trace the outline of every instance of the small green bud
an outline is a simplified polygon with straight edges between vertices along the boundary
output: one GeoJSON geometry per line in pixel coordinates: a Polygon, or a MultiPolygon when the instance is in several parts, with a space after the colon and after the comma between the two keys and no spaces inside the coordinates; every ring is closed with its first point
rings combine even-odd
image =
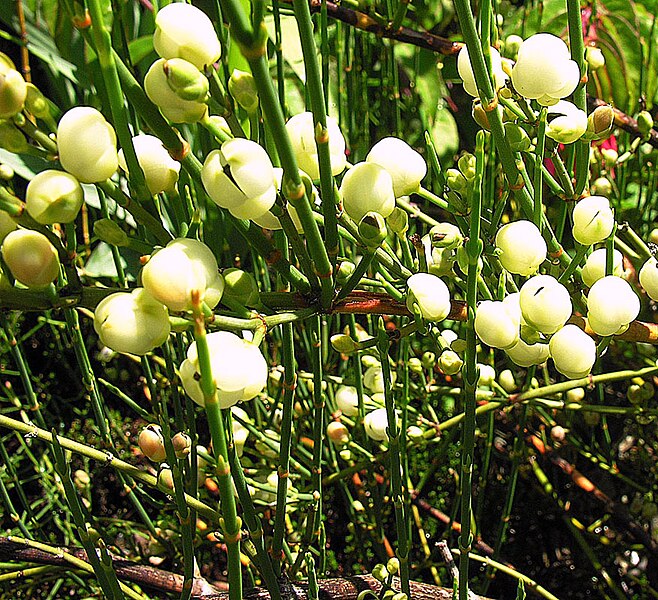
{"type": "Polygon", "coordinates": [[[124,247],[128,245],[128,236],[120,227],[120,226],[110,219],[104,218],[95,222],[93,226],[94,235],[103,241],[111,245],[119,247],[124,247]]]}
{"type": "Polygon", "coordinates": [[[158,475],[157,480],[158,485],[165,488],[169,490],[173,490],[174,488],[173,473],[171,468],[167,466],[163,466],[163,468],[159,471],[158,475]]]}
{"type": "Polygon", "coordinates": [[[524,40],[521,36],[514,34],[507,36],[504,42],[503,49],[503,55],[507,58],[514,60],[516,60],[518,53],[520,47],[524,40]]]}
{"type": "Polygon", "coordinates": [[[650,131],[653,128],[654,122],[652,115],[647,111],[641,111],[637,118],[637,123],[638,131],[645,137],[650,131]]]}
{"type": "Polygon", "coordinates": [[[385,565],[377,563],[372,571],[372,576],[378,581],[383,583],[388,577],[388,572],[385,565]]]}
{"type": "Polygon", "coordinates": [[[355,264],[349,261],[343,260],[339,265],[338,270],[336,276],[336,280],[338,284],[343,285],[346,283],[356,268],[355,264]]]}
{"type": "Polygon", "coordinates": [[[174,435],[171,441],[173,446],[176,458],[182,459],[189,455],[191,450],[191,444],[192,442],[190,437],[187,433],[183,432],[179,432],[174,435]]]}
{"type": "Polygon", "coordinates": [[[223,271],[225,285],[223,297],[229,299],[234,300],[245,306],[254,306],[258,304],[260,298],[258,284],[253,275],[249,273],[236,268],[230,268],[223,271]]]}
{"type": "Polygon", "coordinates": [[[513,372],[509,369],[505,369],[499,373],[498,380],[499,385],[507,392],[510,393],[514,392],[516,390],[517,386],[513,372]]]}
{"type": "Polygon", "coordinates": [[[605,58],[600,48],[592,46],[588,46],[585,51],[585,58],[588,64],[589,68],[593,71],[597,70],[601,68],[605,65],[605,58]]]}
{"type": "Polygon", "coordinates": [[[467,190],[468,186],[468,181],[464,175],[459,169],[451,168],[446,170],[446,183],[451,191],[462,192],[467,190]]]}
{"type": "Polygon", "coordinates": [[[505,137],[508,140],[513,151],[520,152],[528,151],[532,146],[532,142],[526,131],[521,127],[515,123],[511,122],[504,123],[505,137]]]}
{"type": "Polygon", "coordinates": [[[417,426],[413,425],[408,427],[407,432],[407,438],[412,441],[419,441],[424,437],[424,433],[422,429],[417,426]]]}
{"type": "Polygon", "coordinates": [[[598,107],[587,117],[587,123],[586,138],[590,140],[599,140],[606,139],[611,134],[614,123],[614,111],[612,107],[608,105],[598,107]]]}
{"type": "Polygon", "coordinates": [[[368,212],[363,217],[359,223],[359,234],[364,243],[370,248],[376,248],[380,246],[382,242],[386,239],[387,233],[386,223],[384,217],[380,214],[376,212],[368,212]]]}
{"type": "Polygon", "coordinates": [[[439,357],[438,364],[442,372],[447,375],[456,375],[461,369],[463,365],[463,361],[455,351],[445,349],[439,357]]]}
{"type": "Polygon", "coordinates": [[[444,222],[432,227],[429,232],[431,244],[433,248],[439,248],[449,250],[455,249],[463,243],[463,237],[458,227],[449,223],[444,222]]]}
{"type": "Polygon", "coordinates": [[[17,128],[11,121],[0,121],[0,147],[12,153],[17,154],[23,153],[27,151],[29,146],[26,138],[22,131],[17,128]]]}
{"type": "Polygon", "coordinates": [[[390,559],[389,559],[386,566],[386,570],[387,570],[389,574],[394,575],[398,573],[400,568],[400,562],[398,558],[394,557],[390,559]]]}
{"type": "Polygon", "coordinates": [[[461,172],[466,179],[466,180],[470,181],[474,179],[476,175],[476,159],[474,155],[469,153],[465,153],[459,158],[458,163],[458,167],[461,172]]]}
{"type": "Polygon", "coordinates": [[[391,214],[387,217],[386,221],[392,232],[400,237],[404,236],[408,229],[409,223],[408,213],[399,207],[396,207],[391,214]]]}
{"type": "Polygon", "coordinates": [[[0,118],[6,118],[11,117],[20,112],[23,108],[27,93],[27,85],[22,75],[16,70],[12,68],[5,68],[4,64],[0,66],[0,118]]]}
{"type": "Polygon", "coordinates": [[[349,335],[343,334],[336,334],[330,337],[330,341],[333,348],[338,352],[342,354],[351,354],[359,349],[358,343],[353,340],[349,335]]]}
{"type": "Polygon", "coordinates": [[[172,58],[164,62],[163,69],[170,89],[182,100],[198,102],[204,102],[208,98],[209,90],[209,86],[208,79],[192,64],[181,58],[172,58]]]}
{"type": "Polygon", "coordinates": [[[228,83],[229,92],[238,104],[250,114],[254,114],[257,110],[259,105],[259,99],[255,81],[252,74],[234,68],[228,83]]]}
{"type": "Polygon", "coordinates": [[[604,161],[607,168],[611,168],[615,166],[619,158],[618,152],[613,149],[606,149],[601,149],[601,155],[604,161]]]}
{"type": "Polygon", "coordinates": [[[62,171],[48,169],[37,174],[28,184],[26,192],[26,210],[34,220],[41,224],[70,223],[74,221],[84,202],[84,194],[81,185],[74,176],[62,171]]]}
{"type": "Polygon", "coordinates": [[[591,188],[591,193],[594,195],[598,195],[608,197],[610,197],[612,190],[612,183],[605,177],[599,177],[592,183],[591,188]]]}
{"type": "Polygon", "coordinates": [[[585,390],[581,387],[577,387],[579,388],[574,388],[567,391],[566,394],[567,401],[571,403],[581,403],[585,396],[585,390]]]}
{"type": "Polygon", "coordinates": [[[475,121],[480,127],[486,131],[490,131],[490,125],[487,113],[482,106],[481,102],[476,99],[473,103],[472,112],[472,116],[475,121]]]}
{"type": "Polygon", "coordinates": [[[411,371],[415,373],[421,373],[422,371],[423,366],[421,360],[416,357],[413,357],[408,360],[408,366],[410,370],[411,371]]]}
{"type": "Polygon", "coordinates": [[[431,371],[433,369],[436,362],[436,356],[434,352],[428,351],[423,353],[421,360],[421,363],[424,368],[431,371]]]}
{"type": "Polygon", "coordinates": [[[51,116],[50,104],[40,90],[33,83],[27,83],[27,92],[25,102],[25,108],[32,114],[38,118],[46,118],[51,116]]]}
{"type": "Polygon", "coordinates": [[[89,474],[85,470],[79,469],[74,472],[73,477],[73,481],[75,486],[78,490],[83,491],[88,488],[91,481],[89,474]]]}
{"type": "Polygon", "coordinates": [[[10,165],[6,164],[0,164],[0,178],[4,181],[9,181],[13,178],[15,174],[14,170],[10,165]]]}

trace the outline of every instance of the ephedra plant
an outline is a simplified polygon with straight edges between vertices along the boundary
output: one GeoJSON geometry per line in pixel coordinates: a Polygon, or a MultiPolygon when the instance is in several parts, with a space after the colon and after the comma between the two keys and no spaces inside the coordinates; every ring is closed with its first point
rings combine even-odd
{"type": "Polygon", "coordinates": [[[658,291],[655,245],[656,134],[650,112],[656,89],[653,19],[641,5],[549,1],[521,7],[489,3],[346,3],[290,1],[148,2],[90,0],[35,3],[23,0],[1,8],[7,54],[0,55],[0,200],[3,381],[0,422],[3,581],[12,597],[151,597],[152,590],[180,598],[294,597],[296,581],[307,596],[470,598],[469,592],[506,597],[647,597],[655,595],[658,543],[654,383],[658,329],[651,319],[658,291]]]}

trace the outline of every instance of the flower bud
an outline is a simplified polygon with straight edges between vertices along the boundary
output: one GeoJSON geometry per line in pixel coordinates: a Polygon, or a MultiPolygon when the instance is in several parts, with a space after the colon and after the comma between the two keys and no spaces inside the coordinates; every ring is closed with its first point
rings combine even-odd
{"type": "Polygon", "coordinates": [[[367,436],[373,440],[378,441],[388,441],[388,436],[387,432],[388,426],[388,422],[387,413],[385,408],[381,408],[370,412],[364,417],[364,429],[367,436]]]}
{"type": "Polygon", "coordinates": [[[567,45],[560,38],[548,33],[538,33],[525,40],[519,48],[516,62],[512,70],[511,76],[513,85],[517,92],[528,99],[536,99],[539,104],[546,106],[551,105],[560,99],[569,96],[576,88],[581,78],[578,66],[571,58],[567,45]]]}
{"type": "Polygon", "coordinates": [[[156,27],[153,38],[154,47],[159,56],[165,59],[182,58],[196,66],[200,70],[220,59],[221,53],[221,48],[217,35],[209,18],[199,9],[189,4],[183,3],[173,3],[165,6],[158,11],[155,21],[156,27]]]}
{"type": "Polygon", "coordinates": [[[579,201],[574,208],[573,213],[573,227],[572,232],[575,240],[584,245],[591,245],[603,241],[611,234],[614,224],[614,215],[608,199],[602,196],[589,196],[579,201]]]}
{"type": "Polygon", "coordinates": [[[585,396],[585,392],[584,388],[580,387],[578,388],[572,388],[566,392],[567,401],[571,403],[581,403],[585,396]]]}
{"type": "Polygon", "coordinates": [[[427,351],[423,353],[421,359],[421,363],[423,367],[431,371],[433,369],[436,362],[436,357],[435,352],[427,351]]]}
{"type": "Polygon", "coordinates": [[[463,236],[457,226],[446,222],[442,222],[432,227],[428,233],[432,248],[438,248],[452,250],[461,245],[463,241],[463,236]]]}
{"type": "Polygon", "coordinates": [[[423,367],[421,360],[416,357],[411,357],[407,362],[408,367],[411,372],[416,373],[422,373],[423,367]]]}
{"type": "Polygon", "coordinates": [[[463,365],[463,361],[455,351],[451,350],[444,350],[441,354],[438,360],[438,366],[443,373],[450,376],[455,375],[460,371],[463,365]]]}
{"type": "Polygon", "coordinates": [[[228,83],[229,92],[236,102],[249,114],[253,114],[257,111],[259,104],[259,99],[255,81],[252,74],[234,68],[228,83]]]}
{"type": "MultiPolygon", "coordinates": [[[[316,129],[312,113],[305,112],[296,115],[289,119],[286,126],[299,168],[308,174],[313,181],[319,179],[319,166],[316,142],[316,129]]],[[[345,149],[345,140],[337,122],[334,118],[327,116],[327,130],[326,135],[328,136],[332,175],[336,176],[343,172],[346,166],[345,149]]]]}
{"type": "MultiPolygon", "coordinates": [[[[587,287],[591,287],[597,281],[606,276],[606,255],[607,253],[605,248],[601,248],[596,250],[589,255],[581,271],[581,277],[584,283],[587,287]]],[[[613,250],[613,270],[612,275],[621,276],[623,273],[623,255],[617,250],[613,250]]],[[[642,274],[640,271],[640,283],[642,279],[642,274]]]]}
{"type": "Polygon", "coordinates": [[[601,151],[601,155],[604,161],[607,168],[613,168],[617,163],[619,156],[617,151],[613,149],[609,148],[602,148],[601,151]]]}
{"type": "Polygon", "coordinates": [[[474,120],[482,129],[486,131],[490,131],[491,127],[489,121],[487,112],[483,108],[480,100],[476,98],[473,102],[471,115],[474,120]]]}
{"type": "Polygon", "coordinates": [[[73,175],[82,183],[95,183],[104,181],[113,175],[118,167],[118,159],[116,135],[112,127],[98,110],[85,106],[78,106],[67,111],[59,121],[57,132],[57,143],[60,163],[64,169],[73,175]]]}
{"type": "Polygon", "coordinates": [[[38,118],[49,118],[51,115],[50,105],[48,101],[39,89],[33,83],[27,83],[27,93],[25,101],[25,108],[33,115],[38,118]]]}
{"type": "Polygon", "coordinates": [[[388,578],[389,574],[387,570],[385,565],[381,564],[376,564],[372,571],[372,575],[378,582],[382,583],[388,578]]]}
{"type": "Polygon", "coordinates": [[[369,212],[377,212],[383,217],[388,217],[393,211],[395,207],[395,198],[392,179],[387,170],[373,162],[361,162],[351,168],[343,177],[340,192],[345,210],[352,219],[358,222],[369,212]]]}
{"type": "MultiPolygon", "coordinates": [[[[470,96],[478,97],[479,95],[468,51],[467,47],[463,46],[458,55],[457,64],[458,72],[463,81],[464,89],[470,96]]],[[[507,78],[502,66],[502,62],[500,54],[496,48],[492,47],[490,49],[491,63],[495,92],[505,85],[507,78]]]]}
{"type": "Polygon", "coordinates": [[[233,440],[237,455],[242,456],[246,441],[250,433],[249,429],[234,417],[238,417],[244,421],[251,424],[251,420],[248,414],[243,409],[238,406],[234,406],[230,409],[233,417],[232,422],[232,426],[233,440]]]}
{"type": "Polygon", "coordinates": [[[207,103],[191,100],[185,100],[177,95],[170,85],[166,73],[166,60],[162,58],[155,61],[149,69],[144,79],[144,89],[150,100],[159,107],[163,115],[169,120],[175,123],[195,123],[203,118],[207,111],[207,103]]]}
{"type": "Polygon", "coordinates": [[[125,292],[114,293],[104,298],[97,306],[94,313],[94,327],[103,344],[117,352],[140,355],[144,355],[165,342],[170,332],[169,316],[166,307],[155,299],[143,288],[136,288],[129,293],[125,292]]]}
{"type": "Polygon", "coordinates": [[[174,435],[172,439],[172,443],[176,458],[182,459],[189,455],[191,451],[191,444],[192,442],[190,437],[187,433],[183,432],[179,432],[174,435]]]}
{"type": "Polygon", "coordinates": [[[646,136],[650,132],[654,125],[654,121],[652,116],[647,110],[639,112],[637,119],[637,126],[638,130],[642,135],[646,136]]]}
{"type": "Polygon", "coordinates": [[[550,433],[552,439],[557,442],[561,442],[565,440],[566,434],[566,430],[561,425],[556,425],[551,428],[550,433]]]}
{"type": "Polygon", "coordinates": [[[640,270],[639,275],[639,283],[653,301],[658,301],[658,263],[655,258],[652,257],[646,261],[640,270]]]}
{"type": "Polygon", "coordinates": [[[338,284],[343,285],[347,282],[354,271],[356,267],[351,261],[344,260],[339,264],[336,276],[336,280],[338,284]]]}
{"type": "Polygon", "coordinates": [[[478,378],[477,383],[478,387],[490,387],[496,379],[496,372],[494,368],[490,365],[482,363],[477,363],[478,373],[478,378]]]}
{"type": "Polygon", "coordinates": [[[209,92],[209,83],[204,74],[199,71],[199,69],[189,62],[180,58],[167,59],[163,64],[163,70],[168,84],[171,89],[181,100],[204,103],[207,101],[209,92]]]}
{"type": "MultiPolygon", "coordinates": [[[[217,331],[206,335],[210,357],[212,376],[216,385],[217,399],[221,408],[228,408],[241,401],[249,400],[261,392],[267,383],[268,372],[267,363],[258,347],[232,333],[225,331],[217,331]]],[[[200,385],[200,371],[196,341],[188,348],[187,357],[179,367],[181,381],[186,392],[196,403],[203,406],[205,402],[204,395],[200,385]]]]}
{"type": "Polygon", "coordinates": [[[411,276],[407,281],[408,290],[406,303],[410,311],[413,311],[414,302],[418,305],[423,318],[429,321],[442,321],[447,317],[451,308],[450,295],[447,285],[438,277],[428,273],[418,273],[411,276]]]}
{"type": "Polygon", "coordinates": [[[166,459],[166,453],[162,431],[160,425],[154,424],[150,424],[142,429],[138,437],[138,444],[143,454],[149,459],[154,462],[161,463],[166,459]]]}
{"type": "Polygon", "coordinates": [[[22,75],[17,70],[9,67],[4,61],[0,63],[0,118],[8,118],[12,117],[23,110],[24,105],[27,94],[27,85],[22,75]]]}
{"type": "Polygon", "coordinates": [[[350,442],[350,435],[346,426],[339,421],[333,421],[328,424],[326,433],[328,438],[337,446],[343,446],[350,442]]]}
{"type": "Polygon", "coordinates": [[[398,558],[394,557],[388,560],[386,567],[386,569],[390,575],[395,575],[399,572],[400,568],[400,562],[398,558]]]}
{"type": "Polygon", "coordinates": [[[593,195],[603,196],[608,197],[612,194],[613,189],[612,184],[608,178],[604,177],[598,177],[591,185],[591,191],[593,195]]]}
{"type": "Polygon", "coordinates": [[[468,181],[460,170],[454,168],[450,168],[446,170],[446,185],[453,191],[460,192],[465,192],[468,188],[468,181]]]}
{"type": "MultiPolygon", "coordinates": [[[[282,229],[282,225],[278,216],[276,216],[271,212],[265,212],[264,215],[250,219],[260,226],[272,230],[278,230],[282,229]]],[[[307,195],[311,203],[317,206],[319,199],[318,192],[315,186],[311,182],[307,174],[300,170],[299,172],[303,183],[306,187],[307,195]]],[[[286,206],[289,215],[298,233],[303,234],[304,230],[296,209],[289,201],[286,206]]],[[[279,194],[281,193],[283,174],[283,169],[279,167],[274,167],[275,187],[279,194]]]]}
{"type": "MultiPolygon", "coordinates": [[[[338,407],[345,416],[349,417],[354,417],[358,415],[358,394],[356,388],[352,386],[347,386],[343,385],[338,388],[335,393],[335,400],[338,407]]],[[[366,401],[370,402],[370,398],[364,394],[363,399],[365,405],[366,401]]]]}
{"type": "Polygon", "coordinates": [[[23,153],[27,151],[29,147],[27,140],[23,132],[10,121],[0,121],[0,147],[12,153],[17,154],[23,153]]]}
{"type": "Polygon", "coordinates": [[[472,154],[467,152],[462,155],[458,160],[458,167],[461,172],[467,181],[471,182],[475,178],[476,174],[476,157],[472,154]]]}
{"type": "Polygon", "coordinates": [[[392,232],[399,237],[403,237],[406,233],[408,231],[409,223],[408,213],[404,210],[402,208],[396,207],[391,214],[387,217],[386,222],[392,232]]]}
{"type": "Polygon", "coordinates": [[[513,372],[509,369],[505,369],[499,373],[498,378],[498,382],[501,387],[507,392],[511,394],[517,389],[517,384],[513,372]]]}
{"type": "Polygon", "coordinates": [[[224,292],[222,297],[227,299],[236,301],[244,306],[252,307],[258,304],[260,299],[258,284],[256,280],[252,274],[236,268],[230,268],[223,271],[223,275],[225,284],[224,292]]]}
{"type": "Polygon", "coordinates": [[[43,288],[48,286],[58,277],[60,264],[57,252],[46,236],[36,231],[25,229],[18,229],[11,232],[4,238],[1,251],[3,259],[15,279],[29,288],[43,288]]]}
{"type": "Polygon", "coordinates": [[[540,231],[534,223],[526,220],[519,220],[502,226],[496,234],[495,243],[499,259],[502,265],[507,271],[524,276],[531,275],[537,271],[546,257],[547,247],[540,231]]]}
{"type": "Polygon", "coordinates": [[[608,105],[603,106],[598,106],[588,117],[586,136],[588,140],[599,140],[606,139],[611,133],[614,123],[614,111],[612,107],[608,105]]]}
{"type": "Polygon", "coordinates": [[[173,492],[174,488],[173,471],[165,462],[158,473],[157,482],[158,486],[162,487],[173,492]]]}
{"type": "Polygon", "coordinates": [[[77,469],[73,474],[73,482],[76,488],[80,491],[84,491],[89,488],[91,481],[89,474],[85,471],[81,469],[77,469]]]}
{"type": "Polygon", "coordinates": [[[476,333],[482,342],[491,347],[504,349],[512,347],[518,341],[520,322],[520,315],[508,310],[508,307],[502,302],[485,300],[476,306],[476,314],[474,324],[476,333]]]}
{"type": "Polygon", "coordinates": [[[332,338],[330,340],[333,349],[342,354],[351,354],[359,349],[358,343],[353,340],[349,335],[343,334],[337,334],[330,337],[332,338]]]}
{"type": "MultiPolygon", "coordinates": [[[[178,161],[174,160],[161,142],[157,137],[145,134],[140,134],[132,138],[133,146],[140,166],[143,172],[149,192],[154,195],[164,192],[170,192],[174,190],[177,182],[181,165],[178,161]]],[[[128,168],[125,158],[123,148],[118,153],[119,164],[129,178],[128,168]]]]}
{"type": "Polygon", "coordinates": [[[520,126],[515,123],[509,122],[504,123],[505,137],[508,140],[513,151],[518,152],[524,152],[529,150],[532,146],[532,142],[526,131],[520,126]]]}
{"type": "Polygon", "coordinates": [[[366,162],[377,164],[387,170],[392,179],[395,198],[412,194],[419,189],[421,181],[427,173],[427,166],[422,156],[404,141],[395,137],[387,137],[376,143],[371,149],[366,158],[366,162]]]}
{"type": "Polygon", "coordinates": [[[265,150],[255,142],[239,138],[234,138],[223,143],[220,150],[214,150],[206,157],[201,174],[204,186],[211,199],[218,205],[229,210],[233,216],[242,219],[251,219],[260,217],[272,207],[276,199],[275,175],[271,161],[265,150]]]}
{"type": "Polygon", "coordinates": [[[598,280],[592,285],[587,298],[587,306],[588,310],[587,317],[589,324],[593,331],[599,335],[604,336],[613,335],[636,318],[640,310],[640,303],[639,299],[628,282],[622,278],[611,275],[598,280]]]}
{"type": "Polygon", "coordinates": [[[512,60],[516,60],[519,50],[524,40],[521,36],[514,34],[505,37],[503,48],[504,52],[504,56],[512,60]]]}
{"type": "Polygon", "coordinates": [[[562,144],[569,144],[574,142],[581,138],[586,132],[588,124],[587,114],[568,101],[560,100],[554,105],[548,107],[547,115],[546,136],[562,144]]]}
{"type": "Polygon", "coordinates": [[[107,217],[94,222],[93,229],[94,235],[106,243],[119,247],[127,246],[129,242],[127,233],[117,224],[107,217]]]}
{"type": "Polygon", "coordinates": [[[522,287],[520,291],[519,303],[523,317],[527,323],[539,331],[547,335],[553,334],[561,328],[572,315],[572,304],[568,290],[551,275],[536,275],[528,280],[522,287]]]}
{"type": "Polygon", "coordinates": [[[55,170],[46,170],[37,174],[28,184],[26,192],[26,210],[34,220],[41,224],[69,223],[74,221],[84,202],[84,194],[81,186],[77,179],[68,173],[55,170]]]}
{"type": "Polygon", "coordinates": [[[386,227],[386,223],[382,215],[376,212],[367,212],[362,218],[359,223],[358,229],[360,238],[364,242],[366,246],[372,249],[379,247],[386,238],[388,232],[386,227]]]}
{"type": "Polygon", "coordinates": [[[549,345],[544,343],[527,344],[523,339],[519,338],[517,342],[513,347],[506,350],[505,351],[512,361],[517,365],[526,368],[535,365],[539,365],[545,362],[549,357],[549,345]]]}
{"type": "Polygon", "coordinates": [[[373,393],[373,400],[375,394],[384,394],[385,389],[391,387],[396,382],[396,375],[395,371],[390,370],[390,381],[385,381],[382,367],[378,364],[368,367],[363,376],[363,384],[369,391],[373,393]]]}
{"type": "Polygon", "coordinates": [[[0,244],[9,233],[17,229],[17,224],[11,216],[6,212],[0,210],[0,244]]]}
{"type": "Polygon", "coordinates": [[[600,48],[593,46],[588,46],[585,50],[585,59],[587,62],[590,70],[594,71],[600,69],[605,65],[605,58],[600,48]]]}
{"type": "Polygon", "coordinates": [[[569,323],[555,333],[551,338],[549,345],[550,354],[558,371],[570,379],[578,379],[586,376],[590,371],[596,359],[596,345],[593,339],[575,325],[569,323]]]}

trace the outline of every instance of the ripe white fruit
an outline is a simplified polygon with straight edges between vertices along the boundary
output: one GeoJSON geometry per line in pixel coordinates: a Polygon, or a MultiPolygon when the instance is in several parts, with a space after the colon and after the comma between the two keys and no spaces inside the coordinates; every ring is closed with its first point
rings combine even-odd
{"type": "MultiPolygon", "coordinates": [[[[606,260],[606,248],[601,248],[596,250],[589,255],[581,271],[581,275],[583,282],[587,287],[591,287],[594,283],[605,276],[606,260]]],[[[623,272],[623,255],[617,250],[613,250],[613,270],[612,275],[621,276],[623,272]]],[[[640,272],[640,281],[642,276],[640,272]]]]}
{"type": "Polygon", "coordinates": [[[590,326],[595,333],[602,336],[613,335],[632,321],[638,316],[640,309],[640,303],[639,299],[628,282],[620,277],[611,275],[598,280],[591,288],[587,298],[588,312],[587,316],[590,326]]]}
{"type": "Polygon", "coordinates": [[[652,300],[658,300],[658,263],[655,258],[649,258],[644,264],[640,270],[639,275],[639,280],[641,285],[652,300]]]}
{"type": "Polygon", "coordinates": [[[551,275],[537,275],[528,280],[521,288],[519,301],[522,315],[526,322],[536,330],[547,335],[553,334],[564,325],[571,315],[572,311],[572,304],[568,290],[551,275]]]}
{"type": "Polygon", "coordinates": [[[584,245],[590,245],[603,241],[611,234],[614,224],[614,215],[609,203],[608,199],[602,196],[589,196],[579,201],[574,208],[573,213],[573,228],[572,230],[574,239],[584,245]]]}
{"type": "Polygon", "coordinates": [[[568,378],[573,379],[584,377],[589,373],[596,359],[596,345],[593,339],[575,325],[569,323],[553,335],[549,343],[549,350],[557,370],[568,378]]]}
{"type": "MultiPolygon", "coordinates": [[[[221,408],[228,408],[241,401],[251,399],[263,390],[267,382],[268,370],[266,361],[258,347],[230,332],[220,331],[211,333],[206,336],[209,349],[212,375],[217,387],[217,398],[221,408]]],[[[200,376],[196,341],[188,348],[187,357],[180,366],[180,376],[186,393],[197,403],[203,406],[205,401],[199,381],[200,376]]]]}
{"type": "Polygon", "coordinates": [[[534,223],[526,220],[520,220],[504,225],[498,230],[495,240],[495,244],[498,251],[498,257],[502,265],[507,271],[524,276],[528,276],[534,274],[546,257],[547,247],[540,231],[534,223]]]}
{"type": "Polygon", "coordinates": [[[451,309],[450,294],[447,286],[438,276],[427,273],[416,273],[407,280],[408,289],[407,300],[407,307],[412,311],[414,303],[417,303],[423,318],[429,321],[442,321],[447,317],[451,309]]]}

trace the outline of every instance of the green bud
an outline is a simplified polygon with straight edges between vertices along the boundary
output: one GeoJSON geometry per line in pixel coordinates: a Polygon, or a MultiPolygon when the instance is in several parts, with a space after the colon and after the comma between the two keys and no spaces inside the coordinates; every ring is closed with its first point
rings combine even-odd
{"type": "Polygon", "coordinates": [[[20,112],[23,108],[27,93],[27,85],[22,75],[16,70],[12,68],[6,68],[4,64],[0,66],[0,118],[6,118],[11,117],[20,112]]]}
{"type": "Polygon", "coordinates": [[[25,101],[25,108],[32,114],[38,118],[47,118],[51,116],[50,105],[48,101],[38,88],[33,83],[27,83],[27,93],[25,101]]]}
{"type": "Polygon", "coordinates": [[[424,433],[422,429],[417,426],[413,425],[408,427],[407,432],[407,438],[412,441],[418,441],[424,438],[424,433]]]}
{"type": "Polygon", "coordinates": [[[128,245],[128,235],[121,229],[119,225],[109,219],[105,218],[95,222],[93,226],[94,235],[103,241],[111,245],[119,247],[124,247],[128,245]]]}
{"type": "Polygon", "coordinates": [[[516,123],[508,122],[504,124],[505,136],[508,140],[513,151],[522,152],[527,151],[532,147],[532,142],[526,131],[516,123]]]}
{"type": "Polygon", "coordinates": [[[4,164],[0,164],[0,179],[5,181],[9,181],[13,178],[15,174],[14,170],[10,165],[4,164]]]}
{"type": "Polygon", "coordinates": [[[585,390],[581,387],[571,389],[566,392],[567,401],[571,403],[581,403],[585,396],[585,390]]]}
{"type": "Polygon", "coordinates": [[[438,364],[442,372],[447,375],[456,375],[461,369],[463,365],[463,361],[456,352],[449,350],[444,350],[438,360],[438,364]]]}
{"type": "Polygon", "coordinates": [[[617,151],[613,149],[606,149],[601,149],[601,155],[604,161],[607,168],[611,168],[615,166],[618,160],[619,156],[617,151]]]}
{"type": "Polygon", "coordinates": [[[490,126],[487,113],[482,106],[481,102],[476,99],[473,103],[472,112],[472,116],[475,121],[480,127],[486,131],[490,131],[490,126]]]}
{"type": "Polygon", "coordinates": [[[612,107],[608,105],[598,107],[587,117],[587,128],[585,136],[590,140],[599,140],[606,139],[611,134],[614,123],[614,111],[612,107]]]}
{"type": "Polygon", "coordinates": [[[386,239],[387,233],[386,223],[384,217],[380,214],[376,212],[368,212],[363,217],[359,223],[359,234],[364,243],[371,248],[376,248],[380,246],[382,242],[386,239]]]}
{"type": "Polygon", "coordinates": [[[230,268],[223,271],[225,286],[223,294],[224,298],[234,300],[245,306],[254,306],[258,304],[260,298],[258,284],[253,275],[237,268],[230,268]]]}
{"type": "Polygon", "coordinates": [[[446,170],[446,182],[448,186],[451,191],[462,192],[466,191],[468,187],[468,181],[460,170],[453,168],[451,168],[446,170]]]}
{"type": "Polygon", "coordinates": [[[79,469],[74,472],[73,477],[73,481],[75,486],[78,490],[83,491],[88,488],[91,481],[89,474],[85,470],[79,469]]]}
{"type": "Polygon", "coordinates": [[[0,121],[0,147],[12,153],[19,154],[28,151],[28,143],[23,133],[10,121],[0,121]]]}
{"type": "Polygon", "coordinates": [[[376,564],[372,571],[372,576],[378,581],[383,583],[388,577],[388,572],[385,565],[381,564],[376,564]]]}
{"type": "Polygon", "coordinates": [[[463,237],[458,227],[452,224],[446,222],[442,222],[432,227],[429,232],[431,244],[433,248],[437,248],[449,250],[455,249],[461,245],[463,241],[463,237]]]}
{"type": "Polygon", "coordinates": [[[428,351],[424,352],[421,358],[421,363],[424,368],[431,371],[433,369],[436,362],[436,356],[434,352],[428,351]]]}
{"type": "Polygon", "coordinates": [[[416,357],[413,357],[408,360],[408,366],[410,370],[411,371],[415,373],[421,373],[422,371],[423,366],[421,362],[421,360],[416,357]]]}
{"type": "Polygon", "coordinates": [[[257,110],[259,105],[259,100],[255,82],[252,74],[234,68],[228,83],[229,92],[238,104],[250,114],[254,114],[257,110]]]}
{"type": "Polygon", "coordinates": [[[408,229],[409,221],[407,212],[399,207],[396,207],[391,214],[387,217],[386,221],[392,232],[400,237],[404,236],[408,229]]]}
{"type": "Polygon", "coordinates": [[[511,393],[516,390],[517,386],[513,372],[509,369],[505,369],[499,373],[498,378],[498,382],[500,385],[506,392],[511,393]]]}
{"type": "Polygon", "coordinates": [[[398,558],[394,557],[390,559],[389,559],[386,566],[386,570],[387,570],[389,574],[394,575],[398,573],[400,568],[400,562],[398,558]]]}
{"type": "Polygon", "coordinates": [[[605,65],[605,58],[600,48],[592,46],[588,46],[585,51],[585,58],[588,64],[589,68],[593,71],[597,70],[601,68],[605,65]]]}
{"type": "Polygon", "coordinates": [[[652,115],[647,111],[641,111],[637,118],[637,124],[638,130],[644,137],[648,134],[653,127],[654,123],[652,115]]]}
{"type": "Polygon", "coordinates": [[[356,268],[355,264],[349,261],[345,260],[339,264],[336,276],[336,280],[338,284],[343,285],[346,283],[356,268]]]}
{"type": "Polygon", "coordinates": [[[333,348],[338,352],[342,354],[351,354],[359,349],[359,344],[352,339],[349,335],[343,334],[336,334],[330,337],[330,341],[333,348]]]}
{"type": "Polygon", "coordinates": [[[520,47],[524,40],[521,36],[514,34],[507,36],[504,42],[503,49],[503,56],[504,56],[513,60],[516,60],[518,53],[520,47]]]}
{"type": "Polygon", "coordinates": [[[476,159],[474,155],[469,153],[465,153],[459,158],[458,163],[458,167],[461,172],[468,181],[470,181],[474,179],[476,175],[476,159]]]}
{"type": "Polygon", "coordinates": [[[172,58],[164,62],[163,67],[167,82],[171,90],[182,100],[198,102],[205,102],[208,97],[209,91],[209,86],[208,79],[192,64],[183,59],[177,58],[172,58]]]}
{"type": "Polygon", "coordinates": [[[594,195],[599,195],[601,196],[610,197],[612,190],[612,185],[610,181],[605,177],[599,177],[592,183],[591,188],[591,193],[594,195]]]}

